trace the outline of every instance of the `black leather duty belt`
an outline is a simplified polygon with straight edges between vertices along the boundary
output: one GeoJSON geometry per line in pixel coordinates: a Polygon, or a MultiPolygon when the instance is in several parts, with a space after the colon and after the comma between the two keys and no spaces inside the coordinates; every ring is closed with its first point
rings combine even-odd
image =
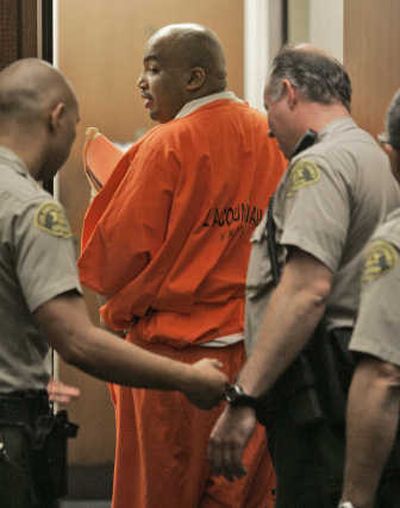
{"type": "Polygon", "coordinates": [[[47,392],[43,390],[44,391],[27,391],[15,392],[4,394],[0,394],[0,425],[12,424],[33,425],[39,415],[44,415],[49,414],[50,409],[47,392]]]}

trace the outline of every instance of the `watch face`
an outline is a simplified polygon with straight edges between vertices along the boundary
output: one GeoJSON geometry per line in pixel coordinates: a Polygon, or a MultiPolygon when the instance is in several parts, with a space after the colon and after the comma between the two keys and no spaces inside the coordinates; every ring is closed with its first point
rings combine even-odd
{"type": "Polygon", "coordinates": [[[227,402],[231,403],[235,401],[238,397],[239,395],[238,390],[237,390],[235,385],[229,385],[226,389],[224,393],[224,397],[227,402]]]}
{"type": "Polygon", "coordinates": [[[224,393],[224,397],[227,402],[233,407],[240,406],[244,406],[255,407],[256,399],[244,393],[243,388],[238,384],[232,384],[227,387],[224,393]]]}

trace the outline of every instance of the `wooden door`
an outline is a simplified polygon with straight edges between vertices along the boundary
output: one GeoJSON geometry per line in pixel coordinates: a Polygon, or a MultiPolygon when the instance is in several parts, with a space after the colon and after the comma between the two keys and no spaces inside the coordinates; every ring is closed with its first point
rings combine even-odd
{"type": "Polygon", "coordinates": [[[400,2],[396,0],[345,0],[344,9],[344,63],[350,74],[353,86],[353,98],[352,113],[358,123],[374,135],[382,131],[384,126],[383,117],[393,93],[400,87],[400,31],[399,27],[400,13],[400,2]]]}

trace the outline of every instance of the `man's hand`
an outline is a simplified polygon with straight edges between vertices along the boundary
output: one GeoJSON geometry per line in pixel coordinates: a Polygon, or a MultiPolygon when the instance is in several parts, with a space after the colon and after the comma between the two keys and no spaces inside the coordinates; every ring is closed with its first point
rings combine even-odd
{"type": "Polygon", "coordinates": [[[255,429],[256,423],[256,418],[254,409],[246,406],[235,407],[227,406],[217,421],[211,434],[208,449],[208,457],[211,463],[212,471],[214,475],[221,475],[231,481],[246,474],[242,459],[244,450],[249,440],[255,429]]]}
{"type": "Polygon", "coordinates": [[[47,389],[49,400],[63,405],[68,405],[72,400],[76,399],[80,396],[80,392],[79,388],[65,384],[60,381],[55,380],[51,379],[47,385],[47,389]]]}
{"type": "Polygon", "coordinates": [[[218,404],[222,398],[223,393],[227,385],[228,380],[225,374],[221,371],[222,363],[215,359],[202,359],[192,365],[193,372],[193,376],[190,382],[184,391],[185,394],[190,401],[191,402],[201,409],[209,409],[218,404]]]}

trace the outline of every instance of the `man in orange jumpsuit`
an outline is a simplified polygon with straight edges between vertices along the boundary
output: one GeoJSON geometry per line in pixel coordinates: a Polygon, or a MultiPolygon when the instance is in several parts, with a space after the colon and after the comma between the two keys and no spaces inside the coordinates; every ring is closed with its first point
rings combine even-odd
{"type": "MultiPolygon", "coordinates": [[[[244,285],[252,231],[258,223],[284,168],[284,160],[273,140],[269,139],[266,118],[225,90],[226,82],[224,55],[219,41],[211,31],[199,25],[171,25],[161,29],[149,39],[144,58],[144,67],[138,85],[150,117],[161,124],[147,133],[120,161],[105,186],[92,203],[85,220],[80,268],[83,283],[105,297],[107,301],[100,313],[110,328],[127,330],[126,340],[154,352],[190,363],[206,356],[220,360],[232,381],[244,361],[243,334],[244,285]]],[[[274,473],[266,449],[265,437],[260,427],[249,449],[246,459],[247,475],[235,483],[211,476],[206,457],[207,438],[222,408],[205,413],[193,407],[179,394],[113,386],[117,431],[113,508],[195,508],[199,507],[254,508],[271,507],[273,502],[274,473]]]]}

